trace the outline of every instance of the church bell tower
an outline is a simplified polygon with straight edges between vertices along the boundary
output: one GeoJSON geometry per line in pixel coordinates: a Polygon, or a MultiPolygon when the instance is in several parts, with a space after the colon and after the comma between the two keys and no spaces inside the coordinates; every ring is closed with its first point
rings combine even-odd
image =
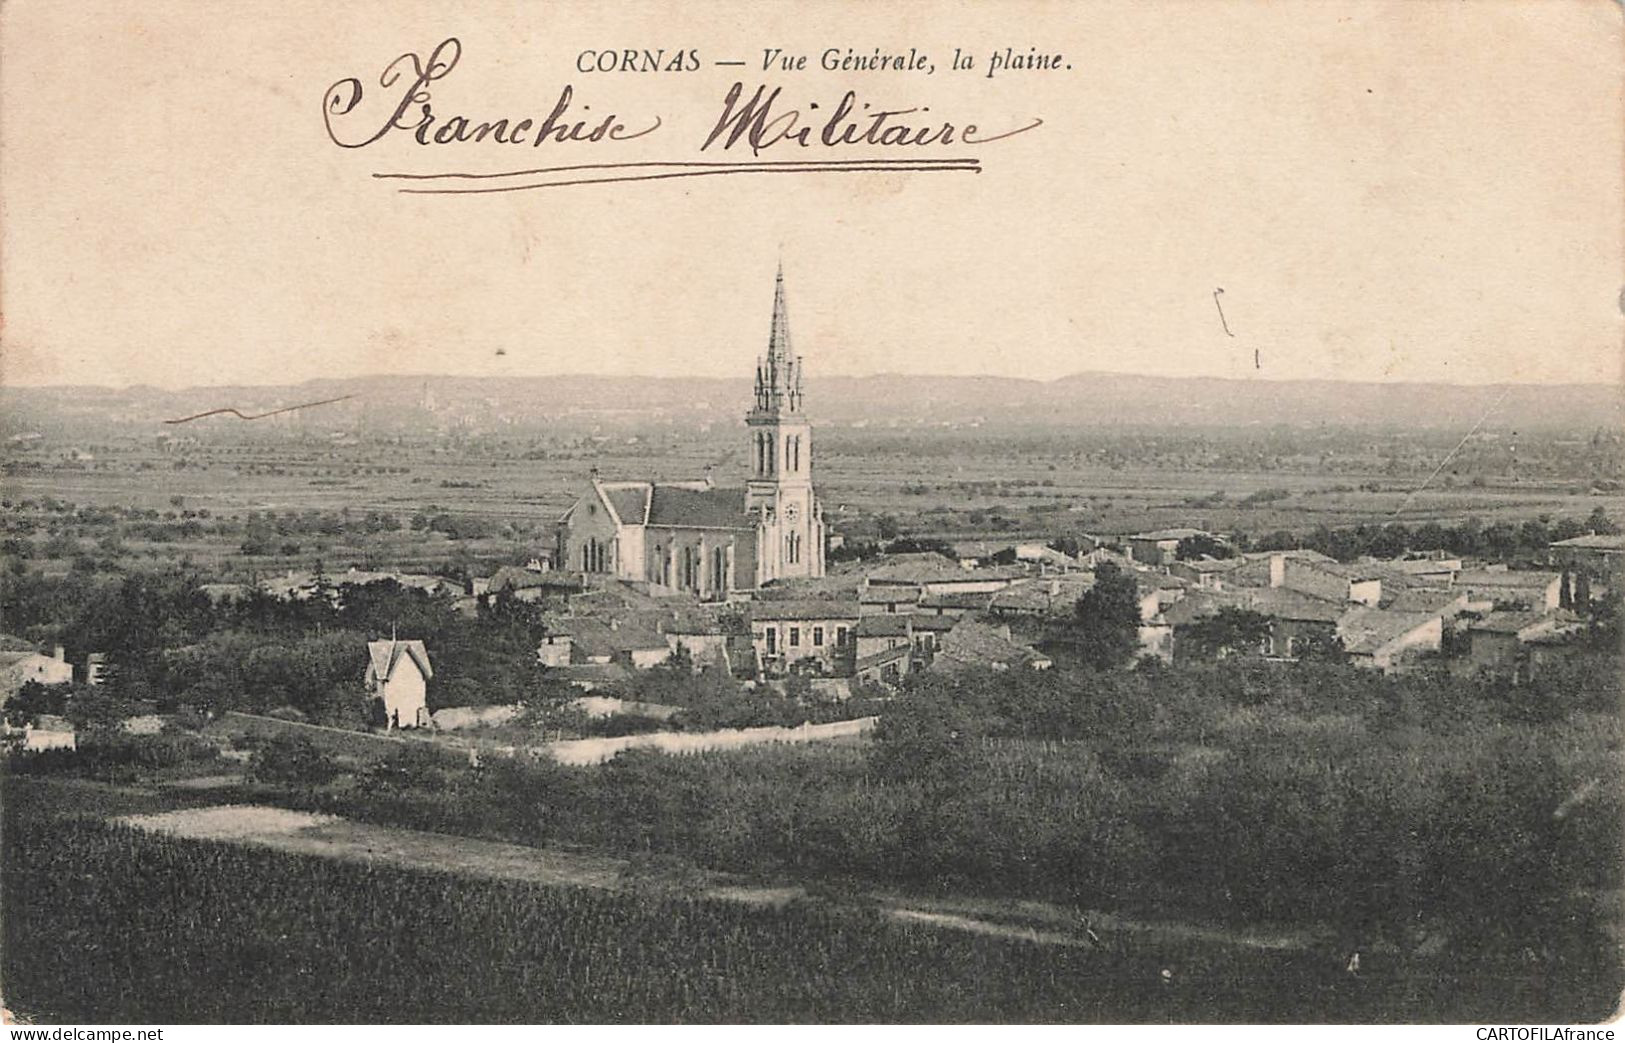
{"type": "Polygon", "coordinates": [[[791,349],[782,265],[777,273],[768,351],[757,360],[753,407],[746,417],[750,441],[751,470],[746,493],[746,509],[759,518],[761,581],[793,577],[815,577],[824,575],[824,536],[821,512],[812,489],[811,425],[802,410],[802,361],[791,349]]]}

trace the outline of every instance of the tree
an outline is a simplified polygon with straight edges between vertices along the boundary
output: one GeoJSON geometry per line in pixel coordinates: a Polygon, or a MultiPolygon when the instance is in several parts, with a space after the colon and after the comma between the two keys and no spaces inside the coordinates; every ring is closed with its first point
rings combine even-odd
{"type": "Polygon", "coordinates": [[[1568,570],[1564,569],[1561,573],[1559,599],[1559,607],[1563,609],[1572,609],[1574,605],[1574,598],[1571,583],[1571,576],[1568,570]]]}
{"type": "Polygon", "coordinates": [[[31,680],[23,684],[16,694],[4,703],[4,719],[13,726],[22,726],[42,715],[62,716],[72,696],[77,692],[90,690],[85,686],[63,684],[49,685],[31,680]]]}
{"type": "Polygon", "coordinates": [[[1207,658],[1221,658],[1232,653],[1256,651],[1271,632],[1271,620],[1258,612],[1226,605],[1213,615],[1198,620],[1189,626],[1181,637],[1180,646],[1194,657],[1207,658]]]}
{"type": "Polygon", "coordinates": [[[1235,556],[1235,550],[1230,545],[1215,537],[1204,533],[1185,537],[1179,540],[1176,549],[1176,559],[1183,561],[1199,559],[1205,557],[1217,559],[1225,559],[1235,556]]]}
{"type": "Polygon", "coordinates": [[[892,703],[877,724],[870,762],[882,777],[900,780],[920,780],[932,785],[951,784],[956,776],[953,766],[975,740],[989,733],[990,710],[981,697],[992,685],[949,680],[926,674],[922,679],[912,681],[902,696],[892,703]]]}
{"type": "Polygon", "coordinates": [[[1138,629],[1141,621],[1137,583],[1132,575],[1126,574],[1115,564],[1108,562],[1097,568],[1095,585],[1078,600],[1075,607],[1076,621],[1074,641],[1083,660],[1095,669],[1111,669],[1125,664],[1134,657],[1139,647],[1138,629]]]}

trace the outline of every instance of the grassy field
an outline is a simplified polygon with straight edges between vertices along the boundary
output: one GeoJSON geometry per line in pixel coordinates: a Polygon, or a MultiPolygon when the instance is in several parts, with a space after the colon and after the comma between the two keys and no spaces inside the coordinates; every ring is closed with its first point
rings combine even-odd
{"type": "MultiPolygon", "coordinates": [[[[18,816],[11,779],[4,825],[4,955],[0,967],[9,1007],[33,1021],[212,1023],[797,1022],[1030,1022],[1519,1021],[1533,1015],[1529,1002],[1565,985],[1523,981],[1516,966],[1459,978],[1447,966],[1419,958],[1358,978],[1322,954],[1229,946],[1209,941],[1138,941],[1105,949],[1019,940],[943,927],[947,913],[899,920],[877,908],[802,902],[773,908],[668,894],[611,893],[252,847],[228,841],[158,835],[77,815],[44,815],[38,792],[22,801],[36,813],[18,816]]],[[[153,805],[150,797],[107,794],[103,806],[153,805]]]]}

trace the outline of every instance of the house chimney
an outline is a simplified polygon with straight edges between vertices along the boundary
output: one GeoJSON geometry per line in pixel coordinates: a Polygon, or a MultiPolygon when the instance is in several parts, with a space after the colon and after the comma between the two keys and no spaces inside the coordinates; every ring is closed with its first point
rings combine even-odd
{"type": "Polygon", "coordinates": [[[53,646],[52,653],[52,658],[59,662],[65,662],[65,649],[63,645],[58,644],[53,646]]]}
{"type": "Polygon", "coordinates": [[[1272,554],[1269,560],[1269,587],[1278,588],[1284,584],[1286,561],[1283,554],[1272,554]]]}

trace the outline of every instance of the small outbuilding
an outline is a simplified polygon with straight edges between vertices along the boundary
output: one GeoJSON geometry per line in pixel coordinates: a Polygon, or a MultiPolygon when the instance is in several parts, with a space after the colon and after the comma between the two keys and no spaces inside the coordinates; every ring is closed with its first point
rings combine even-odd
{"type": "Polygon", "coordinates": [[[381,702],[387,728],[423,727],[429,724],[426,695],[428,682],[434,675],[423,641],[390,639],[368,642],[369,660],[365,680],[369,694],[381,702]]]}

